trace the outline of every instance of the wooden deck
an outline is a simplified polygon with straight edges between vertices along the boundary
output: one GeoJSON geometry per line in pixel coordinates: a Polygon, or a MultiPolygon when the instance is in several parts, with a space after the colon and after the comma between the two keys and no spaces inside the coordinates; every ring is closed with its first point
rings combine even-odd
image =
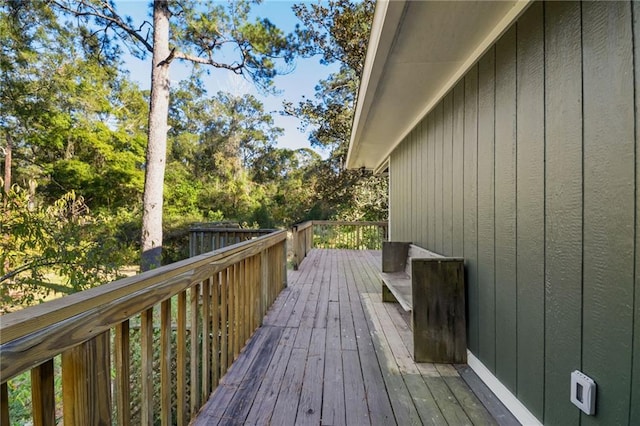
{"type": "Polygon", "coordinates": [[[378,276],[381,252],[341,250],[313,250],[297,271],[289,272],[289,286],[282,292],[265,318],[263,324],[246,346],[194,422],[195,425],[235,424],[278,425],[385,425],[436,424],[467,425],[518,424],[486,389],[475,390],[485,400],[485,406],[467,384],[477,380],[466,366],[415,364],[412,359],[412,339],[408,318],[397,305],[381,302],[381,287],[378,276]]]}

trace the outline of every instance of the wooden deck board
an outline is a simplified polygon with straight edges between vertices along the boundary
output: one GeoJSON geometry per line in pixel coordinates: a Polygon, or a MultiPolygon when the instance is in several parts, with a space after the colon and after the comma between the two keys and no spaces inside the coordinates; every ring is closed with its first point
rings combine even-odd
{"type": "Polygon", "coordinates": [[[382,304],[379,274],[380,252],[336,250],[312,250],[299,269],[288,273],[288,287],[283,290],[263,320],[263,326],[258,329],[192,424],[311,425],[332,425],[489,424],[504,423],[492,417],[500,414],[491,400],[490,413],[459,374],[457,369],[449,365],[417,364],[412,361],[412,335],[406,316],[402,314],[397,304],[382,304]]]}

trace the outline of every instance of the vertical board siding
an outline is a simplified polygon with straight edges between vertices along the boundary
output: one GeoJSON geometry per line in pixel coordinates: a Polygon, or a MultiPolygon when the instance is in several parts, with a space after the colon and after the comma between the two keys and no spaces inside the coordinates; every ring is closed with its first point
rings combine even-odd
{"type": "Polygon", "coordinates": [[[494,165],[495,157],[494,143],[495,131],[495,48],[491,48],[479,63],[478,82],[478,294],[479,358],[491,371],[495,372],[495,363],[496,329],[495,318],[496,314],[495,303],[495,208],[494,179],[495,169],[494,165]]]}
{"type": "Polygon", "coordinates": [[[582,74],[581,9],[579,2],[550,2],[545,4],[545,147],[546,151],[545,196],[546,211],[545,220],[546,235],[545,244],[545,370],[544,419],[545,423],[571,426],[579,424],[579,412],[568,399],[560,397],[562,388],[567,388],[567,377],[570,372],[581,367],[582,331],[581,327],[582,279],[582,81],[575,76],[582,74]]]}
{"type": "Polygon", "coordinates": [[[516,132],[516,27],[514,26],[506,33],[496,45],[495,132],[495,263],[496,345],[496,375],[512,392],[516,392],[516,329],[517,325],[516,302],[516,132]]]}
{"type": "Polygon", "coordinates": [[[462,81],[455,86],[453,93],[452,152],[452,167],[451,171],[452,181],[452,251],[451,255],[457,257],[464,257],[464,221],[463,217],[464,209],[464,109],[464,82],[462,81]]]}
{"type": "Polygon", "coordinates": [[[638,112],[640,108],[640,6],[632,1],[615,2],[535,2],[422,121],[390,156],[390,224],[394,240],[413,241],[430,250],[465,258],[468,347],[542,422],[557,425],[640,424],[640,281],[637,271],[640,267],[638,197],[640,134],[638,112]],[[584,416],[569,400],[570,373],[577,368],[593,378],[598,384],[598,402],[596,416],[584,416]]]}
{"type": "Polygon", "coordinates": [[[426,125],[424,121],[418,125],[416,130],[419,134],[419,145],[420,149],[419,158],[419,171],[418,171],[420,178],[420,200],[421,222],[419,245],[423,247],[427,247],[428,235],[428,220],[427,216],[428,212],[427,207],[427,171],[426,167],[427,161],[427,149],[425,141],[426,135],[426,125]]]}
{"type": "Polygon", "coordinates": [[[543,418],[544,370],[544,219],[544,63],[543,3],[535,3],[517,25],[517,159],[516,163],[517,179],[517,266],[517,395],[538,418],[543,418]]]}
{"type": "Polygon", "coordinates": [[[634,43],[635,95],[635,105],[636,117],[635,126],[636,130],[635,141],[636,169],[636,198],[635,203],[636,207],[635,240],[635,282],[634,303],[635,309],[634,324],[633,361],[632,370],[631,409],[630,413],[629,424],[640,424],[640,332],[638,328],[640,324],[640,256],[639,252],[640,244],[640,216],[637,211],[639,203],[639,194],[637,188],[640,178],[640,169],[637,164],[640,151],[640,37],[640,4],[632,2],[633,20],[634,43]]]}
{"type": "Polygon", "coordinates": [[[434,250],[440,254],[443,250],[443,236],[444,232],[443,225],[443,141],[443,104],[441,103],[436,106],[434,113],[435,139],[434,143],[435,151],[435,180],[434,178],[435,186],[434,194],[435,200],[435,243],[434,250]]]}
{"type": "Polygon", "coordinates": [[[479,354],[479,328],[478,311],[479,307],[478,300],[478,224],[477,219],[478,197],[477,187],[478,179],[478,126],[477,122],[478,116],[478,69],[477,64],[469,71],[464,79],[464,140],[463,144],[464,156],[463,164],[464,208],[464,241],[463,254],[465,259],[466,273],[466,289],[468,297],[468,337],[467,341],[469,349],[475,354],[479,354]]]}
{"type": "Polygon", "coordinates": [[[436,242],[436,223],[435,218],[436,214],[435,199],[435,147],[434,114],[430,114],[427,118],[427,124],[428,128],[427,135],[428,161],[428,182],[427,186],[428,190],[428,209],[429,235],[427,247],[428,249],[435,250],[436,242]]]}
{"type": "Polygon", "coordinates": [[[630,2],[595,3],[582,4],[584,120],[584,208],[583,341],[582,371],[596,381],[601,391],[597,402],[598,418],[582,415],[582,425],[603,422],[610,425],[627,423],[630,406],[630,375],[633,310],[630,302],[633,298],[634,200],[635,194],[634,119],[631,7],[630,2]]]}
{"type": "Polygon", "coordinates": [[[442,192],[443,214],[443,244],[441,253],[447,256],[452,256],[453,236],[452,224],[453,216],[453,197],[452,193],[453,185],[452,173],[453,159],[452,155],[453,109],[452,101],[453,95],[451,92],[444,98],[443,105],[443,123],[442,176],[443,185],[442,192]]]}

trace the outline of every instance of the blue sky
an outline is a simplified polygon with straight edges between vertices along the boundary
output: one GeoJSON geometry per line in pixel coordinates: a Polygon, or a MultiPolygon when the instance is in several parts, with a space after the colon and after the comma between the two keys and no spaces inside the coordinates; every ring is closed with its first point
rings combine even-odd
{"type": "MultiPolygon", "coordinates": [[[[274,81],[276,88],[282,92],[278,95],[261,95],[250,82],[225,70],[211,69],[211,74],[204,77],[205,86],[210,95],[220,90],[237,94],[250,93],[256,96],[264,103],[266,111],[271,111],[276,125],[284,129],[284,134],[278,139],[278,146],[292,149],[310,146],[306,134],[299,131],[300,123],[296,118],[283,116],[278,113],[282,108],[282,102],[286,100],[295,104],[304,97],[314,97],[314,88],[318,81],[325,78],[331,72],[337,70],[337,66],[324,66],[319,63],[319,57],[308,59],[296,59],[295,69],[291,73],[276,77],[274,81]]],[[[267,0],[252,9],[256,17],[267,18],[284,31],[289,32],[293,30],[298,21],[292,10],[292,5],[301,1],[275,0],[267,0]]],[[[129,71],[132,79],[138,82],[142,88],[148,88],[150,81],[150,70],[151,58],[144,61],[126,55],[125,66],[129,71]]],[[[149,15],[150,8],[148,0],[126,0],[117,2],[118,11],[124,15],[130,15],[136,23],[149,15]]],[[[190,66],[188,64],[174,63],[171,69],[172,84],[176,84],[181,79],[189,75],[190,66]]]]}

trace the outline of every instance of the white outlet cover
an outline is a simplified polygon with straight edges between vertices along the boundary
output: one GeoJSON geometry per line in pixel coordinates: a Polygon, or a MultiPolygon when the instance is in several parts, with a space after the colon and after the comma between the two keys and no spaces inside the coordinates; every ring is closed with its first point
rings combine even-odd
{"type": "Polygon", "coordinates": [[[596,395],[596,383],[589,377],[577,370],[576,370],[571,373],[571,387],[570,396],[571,402],[583,411],[587,415],[595,415],[596,395]]]}

